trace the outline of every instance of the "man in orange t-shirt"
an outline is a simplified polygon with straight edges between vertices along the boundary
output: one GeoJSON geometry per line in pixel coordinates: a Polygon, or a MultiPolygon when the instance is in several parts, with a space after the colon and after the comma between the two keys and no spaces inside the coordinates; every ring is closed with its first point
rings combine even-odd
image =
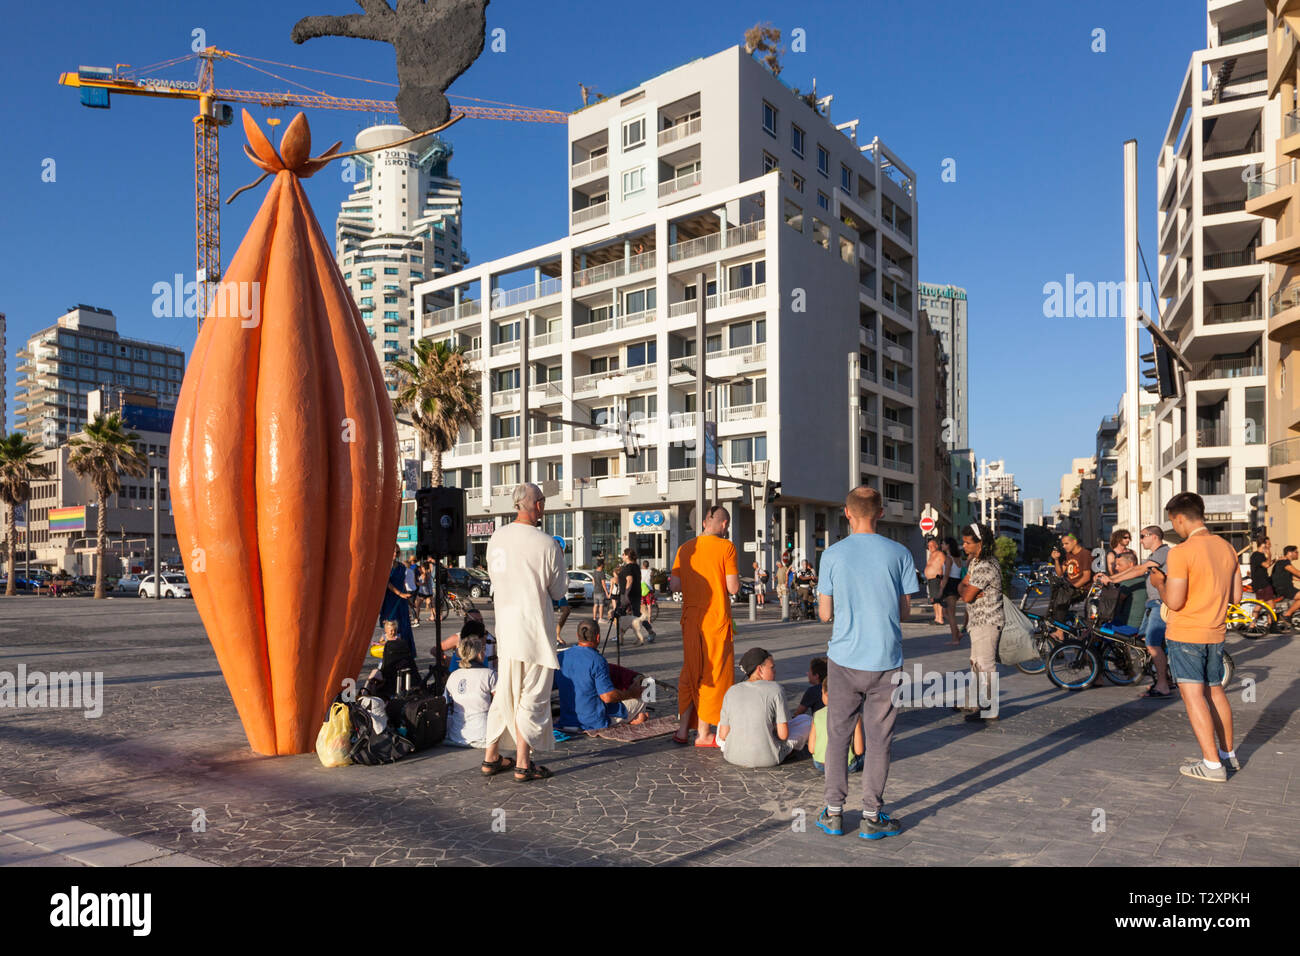
{"type": "Polygon", "coordinates": [[[1233,747],[1232,712],[1223,687],[1223,647],[1227,606],[1242,599],[1242,579],[1235,551],[1225,540],[1209,532],[1204,523],[1204,500],[1196,493],[1182,492],[1170,499],[1165,509],[1175,531],[1184,541],[1169,550],[1164,577],[1156,570],[1150,575],[1168,612],[1166,640],[1169,663],[1202,753],[1202,759],[1191,759],[1179,769],[1182,774],[1196,779],[1220,782],[1227,780],[1227,767],[1237,770],[1240,766],[1233,747]]]}
{"type": "Polygon", "coordinates": [[[733,682],[735,668],[730,600],[740,589],[736,547],[726,538],[731,517],[724,507],[715,505],[709,509],[702,524],[702,534],[681,546],[677,552],[670,579],[670,588],[683,594],[682,628],[683,664],[678,686],[679,729],[673,738],[676,743],[686,745],[693,715],[698,721],[696,747],[716,747],[715,730],[720,717],[723,698],[733,682]]]}

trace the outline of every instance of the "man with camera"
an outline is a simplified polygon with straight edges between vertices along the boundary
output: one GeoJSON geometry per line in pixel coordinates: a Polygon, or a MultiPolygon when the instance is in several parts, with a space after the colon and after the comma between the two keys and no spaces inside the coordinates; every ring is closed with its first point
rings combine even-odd
{"type": "MultiPolygon", "coordinates": [[[[1068,533],[1061,537],[1061,546],[1053,549],[1051,555],[1055,575],[1049,601],[1053,621],[1064,623],[1069,613],[1070,605],[1085,598],[1092,579],[1091,554],[1082,547],[1074,534],[1068,533]]],[[[1059,630],[1054,635],[1059,639],[1063,636],[1059,630]]]]}

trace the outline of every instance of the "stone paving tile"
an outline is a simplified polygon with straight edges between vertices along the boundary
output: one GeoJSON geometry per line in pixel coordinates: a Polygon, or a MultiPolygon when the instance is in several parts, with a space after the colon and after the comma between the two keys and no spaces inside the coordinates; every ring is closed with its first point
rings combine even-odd
{"type": "MultiPolygon", "coordinates": [[[[725,764],[716,752],[683,751],[660,739],[624,745],[580,738],[542,758],[559,775],[542,785],[517,786],[508,777],[485,780],[476,773],[481,753],[443,748],[390,767],[325,770],[312,755],[271,759],[250,754],[209,646],[189,603],[77,602],[43,605],[28,598],[5,603],[6,628],[0,629],[0,671],[24,661],[30,668],[103,670],[106,712],[99,721],[57,710],[0,713],[0,791],[177,853],[224,864],[385,866],[410,865],[757,864],[885,866],[995,864],[1183,865],[1214,860],[1278,866],[1300,850],[1300,719],[1300,651],[1282,643],[1246,648],[1270,677],[1259,684],[1260,706],[1242,707],[1236,724],[1247,767],[1215,795],[1176,775],[1192,737],[1180,705],[1154,707],[1132,700],[1131,688],[1099,688],[1075,695],[1054,690],[1044,679],[1008,673],[1003,718],[997,726],[971,727],[950,712],[916,709],[900,714],[887,801],[905,822],[903,835],[881,841],[826,837],[810,825],[822,803],[823,780],[804,759],[774,770],[743,771],[725,764]],[[1220,815],[1221,836],[1201,847],[1197,829],[1174,829],[1183,814],[1220,815]],[[202,807],[208,816],[207,832],[190,831],[191,810],[202,807]],[[22,633],[57,634],[53,641],[19,643],[10,618],[22,633]],[[1107,811],[1107,833],[1092,832],[1092,810],[1107,811]],[[492,810],[505,810],[506,833],[491,832],[492,810]],[[805,833],[790,830],[795,808],[806,812],[805,833]]],[[[774,651],[788,699],[802,692],[807,659],[825,647],[824,626],[768,623],[739,626],[738,651],[760,642],[774,651]]],[[[655,647],[627,650],[624,663],[674,682],[681,664],[676,626],[661,619],[655,647]]],[[[928,669],[962,668],[963,653],[944,651],[942,634],[921,625],[905,625],[905,652],[928,669]]],[[[855,821],[859,797],[850,793],[848,817],[855,821]]]]}

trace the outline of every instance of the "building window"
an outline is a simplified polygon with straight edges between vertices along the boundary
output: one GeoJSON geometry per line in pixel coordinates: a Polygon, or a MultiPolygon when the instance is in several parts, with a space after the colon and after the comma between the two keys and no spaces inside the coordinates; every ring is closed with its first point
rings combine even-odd
{"type": "Polygon", "coordinates": [[[791,182],[793,187],[797,192],[802,193],[804,192],[805,179],[799,173],[791,171],[791,182]]]}
{"type": "Polygon", "coordinates": [[[399,313],[395,311],[385,311],[383,317],[387,320],[399,320],[400,322],[401,317],[399,313]]]}
{"type": "Polygon", "coordinates": [[[819,190],[818,192],[817,201],[818,205],[821,209],[829,211],[830,209],[830,200],[828,195],[819,190]]]}
{"type": "Polygon", "coordinates": [[[628,345],[626,352],[626,367],[630,368],[653,364],[656,360],[656,343],[654,339],[649,341],[628,345]]]}
{"type": "Polygon", "coordinates": [[[624,153],[645,144],[645,118],[642,116],[624,123],[622,127],[622,146],[624,153]]]}
{"type": "Polygon", "coordinates": [[[632,196],[645,192],[645,167],[639,167],[623,173],[623,199],[625,200],[632,196]]]}
{"type": "Polygon", "coordinates": [[[805,135],[804,130],[797,126],[792,124],[792,151],[802,159],[805,154],[805,135]]]}
{"type": "Polygon", "coordinates": [[[847,193],[851,193],[852,172],[847,165],[842,164],[841,168],[840,187],[847,193]]]}
{"type": "Polygon", "coordinates": [[[393,303],[393,305],[398,304],[398,296],[384,296],[384,304],[388,305],[393,303]]]}
{"type": "Polygon", "coordinates": [[[385,275],[399,275],[399,269],[395,267],[385,267],[383,271],[385,275]]]}
{"type": "Polygon", "coordinates": [[[829,176],[829,152],[823,147],[818,144],[817,161],[818,172],[825,176],[829,176]]]}
{"type": "Polygon", "coordinates": [[[777,116],[778,110],[766,101],[763,101],[763,127],[765,131],[774,136],[776,135],[777,116]]]}
{"type": "Polygon", "coordinates": [[[803,213],[801,207],[786,199],[784,206],[784,221],[796,231],[801,233],[803,225],[803,213]]]}
{"type": "Polygon", "coordinates": [[[640,313],[654,308],[656,303],[656,290],[653,286],[649,288],[626,293],[624,300],[624,314],[629,315],[640,313]]]}
{"type": "Polygon", "coordinates": [[[746,263],[728,268],[728,288],[733,290],[758,285],[765,284],[765,260],[760,259],[754,262],[746,263]]]}
{"type": "Polygon", "coordinates": [[[763,153],[763,161],[762,165],[764,174],[779,168],[778,160],[770,154],[765,151],[763,153]]]}

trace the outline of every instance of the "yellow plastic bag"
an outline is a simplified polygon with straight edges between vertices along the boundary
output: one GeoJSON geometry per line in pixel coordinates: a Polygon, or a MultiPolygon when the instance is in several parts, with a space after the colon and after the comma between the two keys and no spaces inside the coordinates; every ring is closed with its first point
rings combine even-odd
{"type": "Polygon", "coordinates": [[[322,725],[316,740],[316,750],[321,763],[326,767],[344,766],[353,763],[349,755],[351,747],[351,725],[349,708],[344,703],[332,703],[328,718],[322,725]]]}

